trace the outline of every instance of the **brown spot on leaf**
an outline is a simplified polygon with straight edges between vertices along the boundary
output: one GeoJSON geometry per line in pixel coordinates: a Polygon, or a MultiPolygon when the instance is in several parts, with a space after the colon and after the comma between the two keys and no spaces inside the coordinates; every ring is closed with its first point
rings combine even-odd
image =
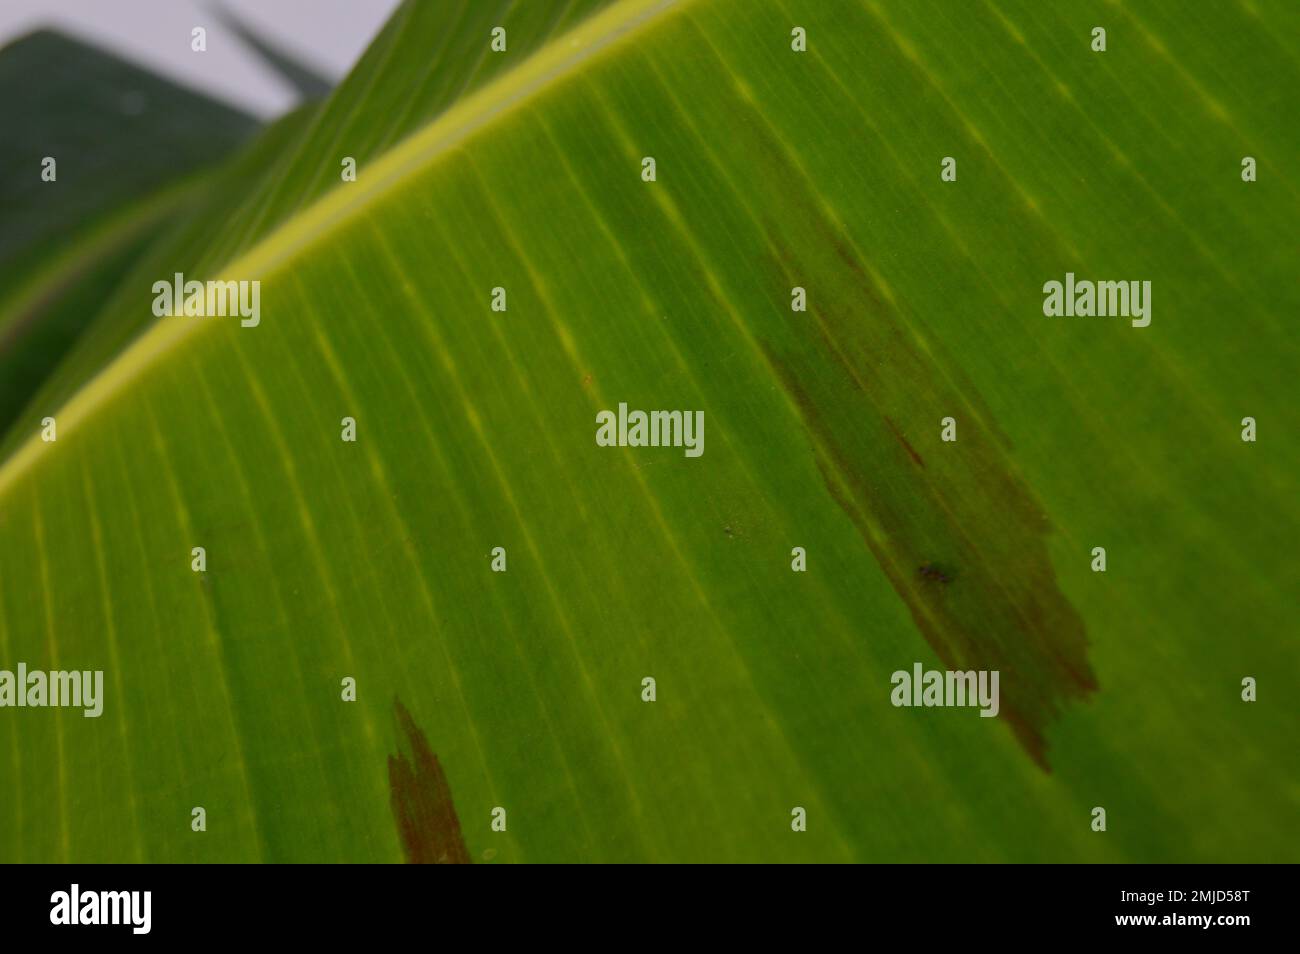
{"type": "Polygon", "coordinates": [[[392,808],[408,863],[473,863],[463,838],[445,773],[423,734],[401,702],[395,699],[395,711],[401,738],[410,750],[410,759],[401,753],[388,759],[392,808]]]}
{"type": "Polygon", "coordinates": [[[792,379],[785,379],[815,437],[816,462],[833,497],[858,528],[861,536],[946,669],[1000,671],[1001,714],[1029,756],[1047,770],[1045,728],[1068,698],[1081,699],[1098,687],[1087,658],[1084,624],[1058,588],[1044,542],[1048,527],[1011,476],[978,468],[969,481],[988,497],[974,497],[931,484],[905,485],[890,479],[872,480],[870,464],[839,435],[840,427],[827,422],[806,392],[792,379]],[[944,565],[962,565],[961,579],[947,573],[917,573],[916,566],[935,567],[922,556],[935,551],[951,555],[944,565]]]}
{"type": "Polygon", "coordinates": [[[809,177],[763,122],[728,123],[734,149],[757,162],[760,181],[780,182],[789,193],[779,223],[755,209],[767,246],[758,261],[771,287],[772,319],[755,326],[757,342],[798,411],[829,492],[852,521],[924,637],[947,668],[1000,670],[1001,715],[1029,755],[1046,770],[1046,729],[1068,701],[1085,699],[1098,685],[1088,661],[1084,622],[1059,589],[1046,542],[1052,530],[1031,489],[1019,474],[1006,437],[962,369],[946,357],[941,341],[898,293],[885,294],[868,257],[874,251],[887,262],[896,250],[872,247],[869,228],[856,241],[830,211],[829,200],[813,191],[809,177]],[[939,421],[950,414],[964,420],[961,442],[939,444],[939,421]],[[785,295],[796,284],[810,289],[808,313],[791,313],[785,295]],[[932,431],[932,448],[923,455],[903,434],[923,435],[932,431]]]}

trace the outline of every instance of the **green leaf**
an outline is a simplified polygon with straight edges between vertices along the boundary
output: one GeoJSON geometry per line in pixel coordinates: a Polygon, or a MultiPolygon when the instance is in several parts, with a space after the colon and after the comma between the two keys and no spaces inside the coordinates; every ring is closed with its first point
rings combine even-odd
{"type": "MultiPolygon", "coordinates": [[[[156,319],[151,307],[140,308],[142,289],[149,293],[155,281],[190,269],[199,253],[212,242],[212,223],[229,214],[231,207],[277,171],[276,158],[311,122],[315,108],[308,106],[294,111],[270,125],[261,137],[214,173],[161,191],[132,206],[130,217],[86,238],[78,235],[64,256],[56,259],[28,283],[28,288],[0,306],[0,314],[23,315],[42,335],[59,326],[64,315],[76,331],[57,349],[47,348],[34,333],[8,356],[9,363],[37,370],[39,387],[25,386],[11,408],[33,426],[64,401],[156,319]],[[106,251],[115,249],[129,230],[146,233],[116,257],[100,262],[106,251]],[[97,263],[91,275],[82,277],[86,261],[97,263]]],[[[15,447],[30,435],[26,427],[14,427],[0,447],[15,447]]],[[[23,380],[16,374],[10,382],[23,380]]]]}
{"type": "Polygon", "coordinates": [[[0,128],[6,132],[0,157],[0,297],[0,432],[5,430],[85,330],[118,279],[138,257],[167,217],[178,215],[200,190],[206,170],[249,139],[259,126],[253,118],[74,39],[42,29],[0,49],[0,88],[8,93],[0,104],[0,128]]]}
{"type": "Polygon", "coordinates": [[[239,111],[152,74],[109,53],[54,32],[41,29],[0,49],[0,85],[8,94],[0,105],[0,128],[6,131],[0,192],[5,225],[0,237],[0,262],[5,263],[23,248],[71,229],[90,218],[142,196],[181,175],[207,166],[255,133],[258,122],[239,111]],[[54,183],[42,180],[42,159],[56,158],[58,176],[54,183]]]}
{"type": "MultiPolygon", "coordinates": [[[[0,465],[0,658],[46,669],[105,670],[104,710],[5,708],[0,740],[13,775],[0,821],[6,860],[625,860],[1296,861],[1295,591],[1300,580],[1294,363],[1295,268],[1297,63],[1282,43],[1300,19],[1293,5],[1088,5],[620,0],[600,8],[406,4],[347,82],[285,138],[261,175],[188,224],[185,277],[261,281],[261,323],[244,329],[236,318],[150,317],[116,347],[92,348],[57,402],[58,441],[42,442],[34,419],[0,465]],[[1000,714],[891,704],[892,675],[914,667],[1000,671],[1000,714]],[[1152,322],[1043,316],[1043,284],[1065,277],[1152,282],[1152,322]],[[704,449],[597,446],[597,413],[620,406],[704,412],[704,449]],[[361,157],[356,183],[337,180],[342,155],[361,157]],[[505,54],[487,47],[495,25],[511,37],[505,54]],[[1241,181],[1242,156],[1258,159],[1258,182],[1241,181]],[[1097,24],[1109,30],[1105,54],[1089,49],[1097,24]],[[957,158],[957,181],[940,180],[942,157],[957,158]],[[1242,701],[1242,678],[1258,679],[1258,702],[1242,701]],[[1244,416],[1258,420],[1258,441],[1240,439],[1244,416]],[[340,440],[342,418],[356,418],[356,442],[340,440]]],[[[118,329],[151,307],[142,275],[97,320],[118,329]]]]}

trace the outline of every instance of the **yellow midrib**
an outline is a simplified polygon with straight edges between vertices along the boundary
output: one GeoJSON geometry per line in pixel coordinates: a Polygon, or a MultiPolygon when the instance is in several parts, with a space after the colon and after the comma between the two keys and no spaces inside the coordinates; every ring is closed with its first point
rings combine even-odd
{"type": "MultiPolygon", "coordinates": [[[[339,186],[281,225],[211,279],[217,280],[264,279],[367,207],[431,165],[437,158],[623,41],[670,10],[684,8],[694,0],[620,0],[545,45],[516,66],[461,101],[370,164],[356,182],[339,186]]],[[[60,441],[71,433],[158,360],[220,323],[200,319],[178,320],[162,318],[69,397],[55,413],[60,441]]],[[[45,442],[35,433],[0,465],[0,497],[58,444],[45,442]]]]}

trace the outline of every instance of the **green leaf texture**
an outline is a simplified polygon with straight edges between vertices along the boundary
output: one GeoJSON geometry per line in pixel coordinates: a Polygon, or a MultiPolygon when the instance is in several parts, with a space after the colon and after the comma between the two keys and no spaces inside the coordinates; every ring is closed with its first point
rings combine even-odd
{"type": "Polygon", "coordinates": [[[1300,9],[1290,2],[1142,3],[617,0],[612,3],[406,4],[346,82],[224,185],[168,252],[109,297],[87,342],[16,424],[0,467],[0,659],[37,668],[105,671],[104,710],[12,708],[0,716],[0,857],[20,861],[389,861],[461,858],[459,841],[412,847],[411,839],[457,824],[472,861],[1297,861],[1298,771],[1296,339],[1300,9]],[[188,277],[261,281],[261,322],[150,315],[151,283],[183,268],[188,277]],[[1002,712],[893,706],[890,675],[914,666],[1000,671],[1002,712]],[[1043,316],[1043,283],[1065,276],[1152,282],[1152,322],[1043,316]],[[596,413],[618,407],[704,411],[704,452],[596,446],[596,413]],[[338,181],[346,155],[360,158],[356,183],[338,181]],[[507,52],[488,49],[494,25],[508,28],[507,52]],[[207,572],[190,571],[193,546],[207,548],[207,572]],[[1241,701],[1242,678],[1258,679],[1258,702],[1241,701]],[[1257,159],[1258,181],[1241,181],[1241,157],[1257,159]],[[58,419],[57,442],[38,435],[45,414],[58,419]],[[356,418],[357,442],[340,441],[341,418],[356,418]],[[940,180],[941,158],[957,158],[957,181],[940,180]],[[192,807],[206,808],[207,831],[190,831],[192,807]],[[806,548],[807,572],[791,572],[792,548],[806,548]],[[1240,439],[1244,416],[1258,420],[1258,441],[1240,439]]]}

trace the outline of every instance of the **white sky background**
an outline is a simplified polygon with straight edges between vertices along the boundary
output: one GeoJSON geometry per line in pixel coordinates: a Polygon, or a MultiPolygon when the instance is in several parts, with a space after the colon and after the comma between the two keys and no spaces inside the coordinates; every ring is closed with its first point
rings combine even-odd
{"type": "Polygon", "coordinates": [[[335,81],[347,73],[401,0],[0,0],[0,47],[37,28],[50,27],[103,48],[127,60],[263,118],[277,116],[296,103],[296,94],[208,12],[217,1],[262,35],[263,39],[335,81]],[[190,30],[197,25],[207,28],[207,53],[192,52],[190,30]]]}

